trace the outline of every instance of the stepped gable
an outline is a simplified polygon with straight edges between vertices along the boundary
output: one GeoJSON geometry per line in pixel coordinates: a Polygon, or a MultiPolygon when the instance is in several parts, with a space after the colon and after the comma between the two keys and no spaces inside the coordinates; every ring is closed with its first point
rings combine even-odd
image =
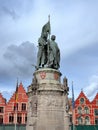
{"type": "Polygon", "coordinates": [[[22,102],[20,101],[25,102],[29,101],[28,100],[27,101],[28,97],[24,88],[22,82],[21,82],[18,88],[18,102],[22,102]]]}
{"type": "Polygon", "coordinates": [[[96,105],[96,100],[98,103],[98,92],[94,98],[91,103],[96,105]]]}
{"type": "MultiPolygon", "coordinates": [[[[22,102],[20,101],[24,102],[27,102],[28,97],[24,88],[22,82],[21,82],[18,87],[18,97],[17,102],[22,102]]],[[[14,103],[15,101],[15,92],[17,91],[15,91],[10,99],[7,104],[11,103],[9,102],[14,103]]],[[[15,87],[15,89],[16,89],[16,88],[15,87]]]]}
{"type": "Polygon", "coordinates": [[[81,98],[84,98],[86,102],[84,103],[89,104],[90,103],[89,99],[87,97],[84,93],[85,92],[81,91],[78,97],[75,101],[75,104],[81,104],[79,103],[81,98]]]}
{"type": "MultiPolygon", "coordinates": [[[[16,87],[14,87],[15,90],[12,96],[8,102],[5,108],[5,111],[6,115],[5,113],[4,123],[9,124],[7,123],[12,123],[12,122],[9,122],[9,115],[10,117],[9,112],[12,116],[13,115],[14,118],[15,119],[15,105],[17,102],[18,109],[17,107],[18,111],[17,109],[18,114],[21,114],[22,118],[22,119],[21,123],[24,124],[26,123],[25,119],[27,112],[26,110],[28,109],[26,107],[25,110],[22,110],[22,104],[24,103],[26,106],[27,107],[28,98],[26,94],[26,92],[21,82],[18,86],[18,83],[17,82],[16,87]],[[18,87],[17,94],[17,101],[15,101],[15,97],[16,89],[18,87]]],[[[14,124],[15,122],[15,121],[14,119],[13,121],[14,124]]]]}
{"type": "Polygon", "coordinates": [[[0,106],[5,105],[6,105],[6,100],[0,92],[0,106]]]}
{"type": "Polygon", "coordinates": [[[23,86],[22,82],[21,81],[18,87],[18,93],[26,93],[26,92],[23,86]]]}

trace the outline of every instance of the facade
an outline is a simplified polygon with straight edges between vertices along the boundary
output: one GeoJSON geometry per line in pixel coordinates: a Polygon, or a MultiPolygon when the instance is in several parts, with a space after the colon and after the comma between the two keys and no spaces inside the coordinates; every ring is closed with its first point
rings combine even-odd
{"type": "MultiPolygon", "coordinates": [[[[15,91],[12,96],[8,102],[6,102],[6,100],[2,95],[0,92],[0,124],[15,124],[13,123],[22,124],[26,124],[27,120],[27,109],[28,97],[22,83],[20,83],[18,87],[18,92],[17,105],[16,103],[17,107],[17,112],[15,109],[15,91]]],[[[69,108],[70,122],[71,122],[70,125],[72,124],[72,115],[73,113],[74,124],[77,125],[98,125],[98,92],[95,97],[92,101],[89,101],[89,100],[86,95],[85,95],[83,91],[81,91],[78,97],[75,101],[75,105],[74,114],[72,111],[72,100],[73,99],[69,98],[69,102],[70,110],[69,108]]]]}
{"type": "Polygon", "coordinates": [[[2,95],[0,92],[0,123],[1,125],[4,121],[5,111],[6,104],[6,100],[2,95]]]}
{"type": "Polygon", "coordinates": [[[94,99],[92,100],[94,101],[89,101],[89,100],[86,96],[83,91],[81,91],[78,97],[75,101],[75,108],[74,112],[75,111],[73,115],[75,125],[98,125],[98,92],[96,95],[94,99]]]}
{"type": "Polygon", "coordinates": [[[14,108],[16,108],[15,105],[15,92],[7,103],[6,102],[6,101],[0,93],[0,123],[3,124],[15,124],[13,123],[22,124],[26,124],[27,118],[27,107],[28,97],[25,90],[24,89],[23,85],[22,84],[21,82],[20,85],[18,87],[18,92],[17,90],[18,94],[17,101],[16,107],[17,105],[17,110],[14,108]]]}

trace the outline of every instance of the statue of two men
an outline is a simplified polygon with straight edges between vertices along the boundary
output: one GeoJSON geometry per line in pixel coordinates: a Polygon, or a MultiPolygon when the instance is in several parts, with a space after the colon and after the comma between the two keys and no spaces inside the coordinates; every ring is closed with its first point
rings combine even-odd
{"type": "Polygon", "coordinates": [[[60,65],[60,51],[58,46],[56,42],[55,43],[56,36],[54,35],[51,36],[51,40],[49,39],[48,38],[50,31],[50,26],[49,22],[43,26],[41,36],[38,40],[38,47],[37,62],[37,69],[44,67],[52,68],[55,69],[59,69],[60,65]]]}

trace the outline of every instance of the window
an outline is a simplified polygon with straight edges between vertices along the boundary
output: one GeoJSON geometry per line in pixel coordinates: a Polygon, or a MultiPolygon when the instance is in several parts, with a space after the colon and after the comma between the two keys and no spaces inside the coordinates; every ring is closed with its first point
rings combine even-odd
{"type": "Polygon", "coordinates": [[[3,117],[4,116],[0,115],[0,124],[3,124],[3,117]]]}
{"type": "Polygon", "coordinates": [[[80,100],[80,104],[83,104],[84,102],[84,98],[81,98],[80,100]]]}
{"type": "Polygon", "coordinates": [[[81,114],[82,114],[82,108],[80,107],[78,107],[78,113],[81,114]]]}
{"type": "Polygon", "coordinates": [[[95,125],[98,125],[98,118],[95,118],[95,125]]]}
{"type": "Polygon", "coordinates": [[[4,112],[4,108],[2,107],[0,107],[0,113],[3,113],[4,112]]]}
{"type": "Polygon", "coordinates": [[[14,106],[14,111],[17,110],[18,110],[18,103],[15,103],[14,106]]]}
{"type": "Polygon", "coordinates": [[[94,111],[96,116],[98,116],[98,109],[94,109],[96,110],[94,111]]]}
{"type": "Polygon", "coordinates": [[[81,117],[78,118],[78,123],[79,125],[82,124],[83,121],[81,117]]]}
{"type": "Polygon", "coordinates": [[[27,114],[25,114],[25,124],[27,121],[27,114]]]}
{"type": "Polygon", "coordinates": [[[90,108],[86,107],[84,109],[85,114],[89,114],[89,109],[90,108]]]}
{"type": "Polygon", "coordinates": [[[88,125],[90,124],[89,117],[87,115],[85,118],[85,124],[88,125]]]}
{"type": "Polygon", "coordinates": [[[22,110],[24,110],[25,112],[26,108],[26,103],[22,103],[22,110]]]}
{"type": "Polygon", "coordinates": [[[19,114],[17,116],[17,123],[21,124],[22,120],[22,116],[23,115],[19,114]]]}
{"type": "Polygon", "coordinates": [[[14,116],[15,115],[11,114],[9,116],[9,123],[13,123],[14,121],[14,116]]]}

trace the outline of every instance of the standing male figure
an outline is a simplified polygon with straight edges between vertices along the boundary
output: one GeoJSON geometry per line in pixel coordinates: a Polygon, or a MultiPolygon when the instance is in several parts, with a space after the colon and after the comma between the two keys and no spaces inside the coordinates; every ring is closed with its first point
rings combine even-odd
{"type": "Polygon", "coordinates": [[[44,67],[45,64],[46,66],[47,60],[47,39],[50,34],[50,29],[51,31],[50,26],[50,19],[42,28],[41,36],[38,40],[38,45],[39,49],[38,47],[37,61],[37,69],[42,68],[40,67],[44,67]]]}
{"type": "Polygon", "coordinates": [[[57,69],[60,67],[60,51],[58,46],[56,42],[55,43],[56,36],[54,35],[51,36],[51,41],[48,41],[49,50],[48,55],[48,67],[52,68],[57,69]]]}
{"type": "Polygon", "coordinates": [[[37,61],[37,68],[44,67],[45,63],[46,65],[47,59],[47,43],[46,45],[47,41],[47,37],[44,33],[44,35],[40,35],[42,36],[38,39],[38,48],[37,61]]]}

